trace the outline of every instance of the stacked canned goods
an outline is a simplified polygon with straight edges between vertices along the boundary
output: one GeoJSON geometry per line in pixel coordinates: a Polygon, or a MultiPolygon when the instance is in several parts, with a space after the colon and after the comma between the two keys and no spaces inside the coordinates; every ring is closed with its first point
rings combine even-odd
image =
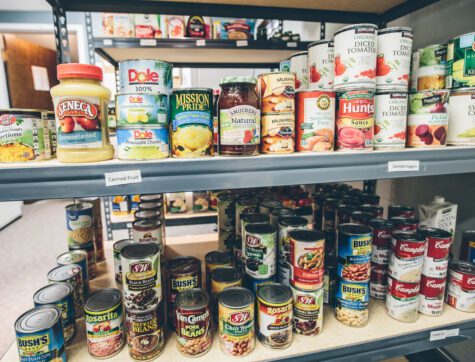
{"type": "Polygon", "coordinates": [[[105,256],[103,236],[102,216],[101,203],[101,197],[90,197],[88,198],[82,198],[79,200],[80,202],[91,203],[93,207],[92,213],[93,219],[94,241],[95,248],[96,262],[100,262],[105,260],[105,256]]]}
{"type": "Polygon", "coordinates": [[[134,213],[135,220],[132,225],[133,235],[133,240],[137,243],[148,242],[157,244],[159,246],[161,254],[163,255],[165,246],[165,222],[164,211],[165,211],[163,194],[148,194],[148,195],[139,195],[138,211],[134,213]]]}
{"type": "MultiPolygon", "coordinates": [[[[228,251],[232,250],[233,243],[236,238],[236,204],[237,194],[225,193],[224,192],[218,195],[218,237],[219,235],[218,247],[220,251],[228,251]]],[[[239,243],[241,240],[239,237],[239,243]]]]}
{"type": "Polygon", "coordinates": [[[391,249],[391,235],[394,224],[391,221],[382,219],[371,219],[369,225],[373,231],[371,262],[370,292],[370,296],[376,299],[386,300],[387,281],[388,273],[388,267],[391,249]]]}
{"type": "Polygon", "coordinates": [[[118,148],[118,158],[126,160],[142,160],[159,159],[169,157],[168,102],[168,96],[171,92],[173,67],[171,64],[162,61],[149,59],[125,60],[119,62],[120,90],[116,97],[117,136],[118,148]]]}
{"type": "Polygon", "coordinates": [[[467,262],[451,262],[449,269],[448,284],[446,296],[446,302],[451,306],[461,311],[475,313],[475,269],[474,264],[467,262]]]}

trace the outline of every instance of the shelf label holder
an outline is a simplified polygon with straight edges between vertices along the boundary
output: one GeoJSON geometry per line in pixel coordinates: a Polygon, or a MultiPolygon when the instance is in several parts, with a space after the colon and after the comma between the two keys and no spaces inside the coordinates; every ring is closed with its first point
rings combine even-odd
{"type": "Polygon", "coordinates": [[[387,166],[387,172],[418,172],[420,169],[420,161],[418,160],[403,160],[399,161],[388,161],[387,166]]]}
{"type": "Polygon", "coordinates": [[[142,183],[141,170],[128,170],[126,171],[120,171],[116,172],[104,173],[105,179],[105,187],[120,185],[136,183],[142,183]]]}
{"type": "Polygon", "coordinates": [[[140,46],[142,47],[146,47],[150,46],[152,47],[157,46],[157,40],[155,39],[140,39],[140,46]]]}

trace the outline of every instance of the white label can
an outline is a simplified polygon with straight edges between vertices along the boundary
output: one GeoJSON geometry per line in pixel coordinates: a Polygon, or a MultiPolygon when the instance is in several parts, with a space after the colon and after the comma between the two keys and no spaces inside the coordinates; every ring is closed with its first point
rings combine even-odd
{"type": "Polygon", "coordinates": [[[333,91],[334,71],[334,42],[331,40],[322,40],[310,44],[308,47],[308,67],[309,89],[329,90],[333,91]]]}
{"type": "Polygon", "coordinates": [[[375,116],[374,139],[374,149],[405,149],[408,105],[408,94],[405,92],[383,91],[378,91],[375,96],[375,116]]]}
{"type": "Polygon", "coordinates": [[[448,134],[447,141],[449,145],[469,145],[471,146],[475,145],[475,89],[463,88],[459,90],[451,92],[449,100],[449,116],[450,126],[448,129],[448,134]]]}
{"type": "Polygon", "coordinates": [[[302,51],[304,52],[300,52],[292,54],[290,58],[290,72],[296,73],[296,78],[295,91],[308,89],[308,55],[307,51],[302,51]]]}
{"type": "Polygon", "coordinates": [[[397,320],[404,322],[414,322],[418,319],[419,297],[419,292],[420,288],[419,283],[410,283],[404,282],[388,277],[388,286],[386,300],[386,308],[388,315],[397,320]]]}

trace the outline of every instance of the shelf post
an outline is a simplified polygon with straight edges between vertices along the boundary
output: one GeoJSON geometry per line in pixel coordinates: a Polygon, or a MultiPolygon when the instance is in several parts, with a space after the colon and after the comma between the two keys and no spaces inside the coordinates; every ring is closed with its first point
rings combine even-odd
{"type": "Polygon", "coordinates": [[[321,22],[320,25],[320,40],[321,40],[325,39],[326,35],[326,24],[325,22],[321,22]]]}
{"type": "Polygon", "coordinates": [[[51,0],[53,15],[54,30],[56,39],[57,59],[58,64],[66,63],[70,63],[71,61],[70,49],[69,45],[67,25],[66,14],[65,10],[61,6],[59,0],[51,0]]]}
{"type": "Polygon", "coordinates": [[[94,43],[94,39],[93,32],[92,23],[91,12],[85,12],[86,35],[87,36],[88,56],[88,61],[89,63],[94,65],[96,62],[94,43]]]}

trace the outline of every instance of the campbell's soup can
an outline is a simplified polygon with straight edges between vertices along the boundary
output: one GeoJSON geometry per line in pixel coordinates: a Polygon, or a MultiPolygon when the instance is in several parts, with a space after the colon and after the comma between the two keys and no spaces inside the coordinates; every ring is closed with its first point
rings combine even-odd
{"type": "Polygon", "coordinates": [[[388,272],[388,265],[373,263],[372,261],[371,266],[370,292],[370,296],[376,299],[384,300],[386,297],[387,284],[388,272]]]}
{"type": "Polygon", "coordinates": [[[309,88],[311,89],[326,90],[333,91],[334,69],[334,44],[333,40],[321,40],[316,42],[315,42],[308,45],[308,62],[309,88]]]}
{"type": "Polygon", "coordinates": [[[301,51],[303,52],[298,52],[291,55],[290,60],[290,72],[295,73],[296,75],[295,89],[296,91],[308,89],[308,51],[301,51]]]}
{"type": "Polygon", "coordinates": [[[414,218],[398,217],[392,217],[390,220],[392,221],[394,225],[393,230],[406,231],[417,231],[418,227],[419,227],[419,223],[418,219],[414,218]]]}
{"type": "Polygon", "coordinates": [[[389,316],[402,322],[414,322],[418,319],[419,299],[419,295],[420,287],[419,282],[415,283],[411,283],[398,280],[388,276],[388,284],[386,300],[386,309],[389,316]]]}
{"type": "Polygon", "coordinates": [[[149,59],[136,59],[134,60],[124,60],[119,62],[120,86],[122,93],[154,93],[167,94],[171,92],[173,79],[173,65],[159,60],[149,59]]]}
{"type": "Polygon", "coordinates": [[[415,216],[415,208],[410,206],[393,204],[388,206],[388,218],[390,219],[394,217],[414,218],[415,216]]]}
{"type": "Polygon", "coordinates": [[[373,149],[374,120],[375,105],[374,104],[374,90],[368,89],[352,89],[336,93],[336,151],[350,151],[354,150],[365,151],[369,151],[373,149]]]}
{"type": "Polygon", "coordinates": [[[411,283],[419,283],[421,276],[424,259],[424,255],[426,246],[426,240],[424,236],[419,233],[408,231],[396,231],[392,233],[391,244],[391,249],[392,251],[389,262],[389,276],[390,276],[402,282],[411,283]]]}
{"type": "Polygon", "coordinates": [[[407,103],[408,97],[407,92],[401,91],[383,90],[385,91],[378,90],[375,95],[374,142],[375,149],[404,149],[406,142],[406,129],[408,105],[407,103]]]}
{"type": "Polygon", "coordinates": [[[471,263],[458,261],[450,264],[448,282],[448,291],[446,295],[446,302],[451,306],[461,311],[475,313],[475,265],[471,263]]]}
{"type": "Polygon", "coordinates": [[[377,43],[376,78],[376,85],[378,89],[396,89],[407,90],[408,86],[410,69],[413,38],[413,33],[411,28],[403,27],[391,27],[378,30],[377,43]]]}
{"type": "Polygon", "coordinates": [[[339,90],[351,88],[356,86],[374,88],[376,84],[376,70],[377,26],[373,24],[354,24],[342,28],[335,33],[334,40],[334,62],[335,66],[334,81],[334,89],[339,90]]]}
{"type": "Polygon", "coordinates": [[[391,235],[393,227],[393,223],[389,220],[379,219],[371,219],[369,225],[373,230],[372,250],[371,257],[371,261],[375,263],[382,264],[389,264],[389,260],[391,244],[391,235]]]}
{"type": "Polygon", "coordinates": [[[424,261],[422,273],[423,274],[429,277],[438,278],[445,278],[447,274],[449,252],[453,239],[451,233],[443,229],[431,228],[424,228],[420,230],[421,234],[425,235],[427,241],[427,245],[424,256],[424,261]]]}
{"type": "Polygon", "coordinates": [[[296,150],[299,152],[315,152],[332,151],[334,146],[335,112],[335,93],[331,91],[309,90],[296,92],[296,150]]]}
{"type": "Polygon", "coordinates": [[[422,274],[420,285],[419,312],[426,315],[433,316],[439,316],[443,314],[444,308],[444,295],[446,283],[446,278],[439,278],[429,277],[422,274]]]}

